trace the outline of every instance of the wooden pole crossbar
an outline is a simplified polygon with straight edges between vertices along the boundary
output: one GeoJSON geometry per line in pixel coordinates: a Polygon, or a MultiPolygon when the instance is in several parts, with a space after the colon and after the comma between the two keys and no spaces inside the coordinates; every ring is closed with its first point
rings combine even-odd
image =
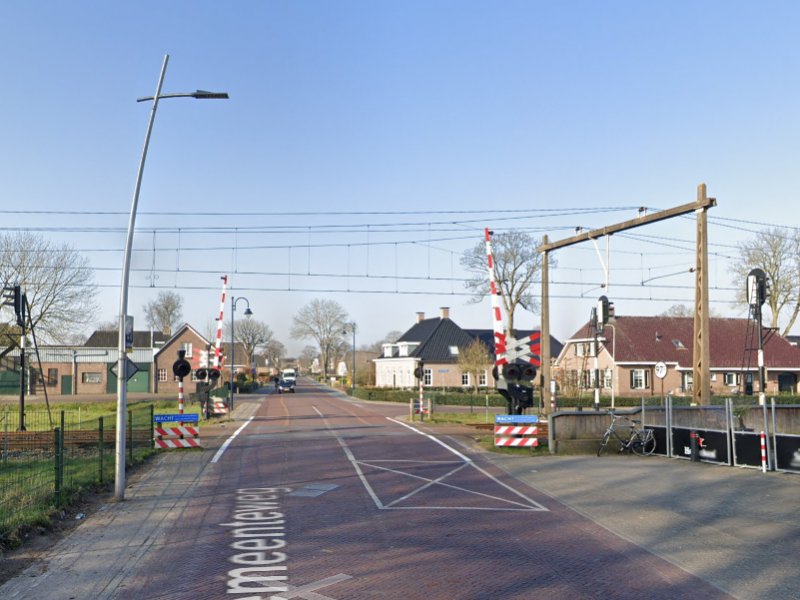
{"type": "Polygon", "coordinates": [[[563,240],[550,242],[547,236],[543,236],[543,242],[537,249],[543,256],[542,261],[541,342],[541,383],[545,415],[551,410],[552,395],[551,390],[549,300],[549,253],[557,249],[675,217],[695,212],[697,216],[697,235],[696,246],[694,342],[693,377],[693,400],[700,405],[710,403],[709,339],[708,259],[707,210],[717,204],[716,199],[707,197],[705,183],[698,184],[696,201],[612,225],[581,233],[563,240]]]}

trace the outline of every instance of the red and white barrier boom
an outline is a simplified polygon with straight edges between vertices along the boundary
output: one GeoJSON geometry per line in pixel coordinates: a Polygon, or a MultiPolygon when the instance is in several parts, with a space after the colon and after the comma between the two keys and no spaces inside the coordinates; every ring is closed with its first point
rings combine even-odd
{"type": "MultiPolygon", "coordinates": [[[[221,300],[217,324],[217,328],[215,344],[214,367],[218,373],[223,365],[224,359],[222,355],[221,346],[224,312],[226,297],[226,291],[228,280],[227,274],[221,277],[223,283],[221,300]]],[[[215,398],[212,402],[212,406],[211,413],[216,416],[228,415],[228,406],[220,398],[215,398]]]]}
{"type": "Polygon", "coordinates": [[[495,352],[495,367],[493,371],[498,392],[506,398],[509,406],[509,411],[519,415],[521,410],[532,405],[532,389],[524,384],[530,382],[536,374],[536,368],[541,366],[540,331],[519,340],[513,337],[512,332],[505,332],[503,324],[499,292],[496,279],[496,270],[491,241],[493,232],[485,228],[485,239],[492,311],[495,352]]]}

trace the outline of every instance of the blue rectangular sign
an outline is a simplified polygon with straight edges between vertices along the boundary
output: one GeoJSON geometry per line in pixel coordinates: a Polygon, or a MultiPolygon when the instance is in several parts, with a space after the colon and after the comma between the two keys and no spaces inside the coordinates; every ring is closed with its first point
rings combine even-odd
{"type": "Polygon", "coordinates": [[[495,424],[530,424],[539,422],[539,417],[536,415],[495,415],[495,424]]]}
{"type": "Polygon", "coordinates": [[[158,423],[169,422],[199,422],[199,414],[163,414],[161,415],[154,415],[154,422],[158,423]]]}

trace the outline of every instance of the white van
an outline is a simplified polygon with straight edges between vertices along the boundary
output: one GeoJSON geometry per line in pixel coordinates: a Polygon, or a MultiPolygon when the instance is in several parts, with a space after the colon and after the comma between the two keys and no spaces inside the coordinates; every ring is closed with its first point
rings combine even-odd
{"type": "Polygon", "coordinates": [[[288,381],[296,381],[297,373],[296,369],[292,368],[282,369],[281,378],[288,381]]]}

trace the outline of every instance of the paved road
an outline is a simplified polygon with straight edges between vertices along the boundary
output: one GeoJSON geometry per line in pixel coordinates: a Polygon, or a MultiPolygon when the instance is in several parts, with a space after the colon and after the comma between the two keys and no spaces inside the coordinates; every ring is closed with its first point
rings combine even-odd
{"type": "MultiPolygon", "coordinates": [[[[763,574],[773,582],[749,585],[761,578],[754,568],[738,573],[729,548],[708,548],[706,536],[685,537],[683,522],[703,517],[678,501],[690,490],[694,509],[707,505],[706,490],[687,488],[687,475],[722,471],[663,459],[573,459],[489,456],[449,436],[429,436],[394,419],[399,407],[350,401],[337,393],[302,381],[296,394],[239,399],[236,419],[220,437],[206,436],[208,447],[204,452],[175,452],[161,456],[152,470],[128,489],[126,502],[108,505],[19,577],[0,587],[0,599],[67,598],[202,599],[206,598],[343,600],[348,599],[603,599],[758,598],[762,590],[783,592],[798,580],[781,566],[763,574]],[[220,453],[221,442],[240,425],[238,436],[220,453]],[[677,477],[675,503],[667,477],[677,477]]],[[[729,470],[736,481],[763,482],[769,477],[729,470]]],[[[740,498],[729,510],[738,515],[743,503],[740,498]]],[[[746,524],[757,529],[765,524],[756,518],[746,524]]],[[[748,537],[732,536],[737,544],[748,537]]],[[[784,531],[786,541],[796,532],[784,531]]]]}

